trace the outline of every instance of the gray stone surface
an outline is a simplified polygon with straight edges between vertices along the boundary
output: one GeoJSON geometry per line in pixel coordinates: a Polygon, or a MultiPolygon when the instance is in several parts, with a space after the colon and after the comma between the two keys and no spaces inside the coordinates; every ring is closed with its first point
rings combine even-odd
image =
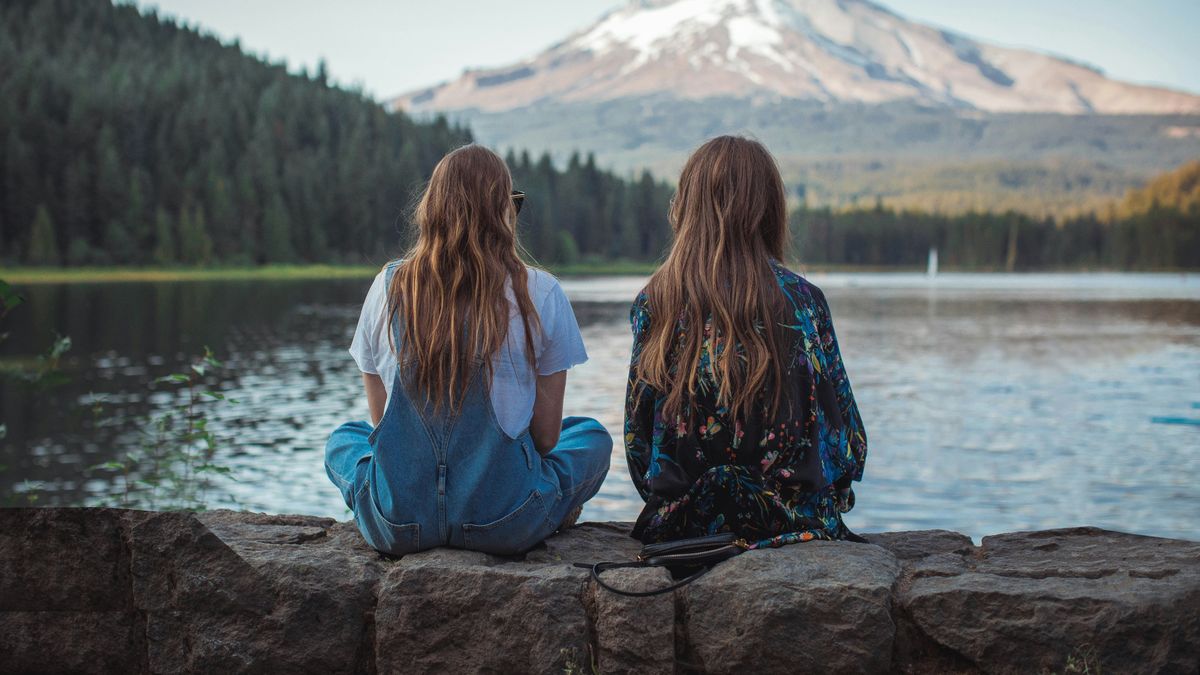
{"type": "Polygon", "coordinates": [[[840,542],[815,542],[750,552],[722,564],[682,591],[686,662],[704,672],[732,672],[741,668],[760,673],[828,672],[845,673],[875,673],[889,670],[895,629],[891,614],[892,587],[900,574],[900,565],[893,554],[877,546],[840,542]]]}
{"type": "Polygon", "coordinates": [[[1112,532],[1091,528],[1005,534],[984,538],[980,548],[961,556],[956,569],[952,561],[943,561],[937,566],[916,566],[897,594],[916,632],[983,672],[1012,673],[1062,670],[1069,661],[1091,660],[1108,672],[1165,672],[1194,673],[1200,670],[1200,544],[1112,532]]]}
{"type": "Polygon", "coordinates": [[[0,611],[0,673],[53,673],[72,672],[133,673],[148,671],[144,639],[145,625],[138,613],[130,611],[102,611],[0,611]]]}
{"type": "Polygon", "coordinates": [[[0,605],[0,612],[22,611],[107,611],[132,609],[129,591],[129,562],[122,531],[126,513],[119,510],[103,509],[71,509],[2,508],[0,512],[0,605]]]}
{"type": "Polygon", "coordinates": [[[461,550],[437,549],[404,557],[389,570],[380,591],[376,619],[376,661],[379,673],[447,672],[560,673],[567,659],[581,659],[589,652],[587,616],[580,599],[584,584],[585,571],[561,564],[528,564],[461,550]]]}
{"type": "MultiPolygon", "coordinates": [[[[1195,673],[1200,662],[1200,544],[1081,528],[988,536],[978,548],[960,533],[933,531],[867,535],[872,543],[816,542],[738,555],[685,589],[650,598],[621,598],[599,588],[573,562],[632,559],[639,548],[623,523],[587,523],[559,534],[523,557],[502,557],[444,548],[393,560],[367,547],[352,524],[321,518],[217,511],[200,515],[99,509],[0,509],[0,672],[547,672],[664,673],[803,672],[1059,672],[1086,664],[1091,671],[1195,673]]],[[[662,587],[671,581],[663,570],[618,570],[605,573],[611,584],[634,591],[662,587]]]]}
{"type": "MultiPolygon", "coordinates": [[[[675,597],[670,593],[646,597],[629,597],[611,593],[590,580],[583,600],[593,621],[597,662],[604,664],[603,672],[607,674],[630,673],[673,673],[675,668],[676,646],[675,597]]],[[[666,569],[616,569],[603,572],[604,582],[616,588],[636,593],[668,587],[673,581],[666,569]]]]}

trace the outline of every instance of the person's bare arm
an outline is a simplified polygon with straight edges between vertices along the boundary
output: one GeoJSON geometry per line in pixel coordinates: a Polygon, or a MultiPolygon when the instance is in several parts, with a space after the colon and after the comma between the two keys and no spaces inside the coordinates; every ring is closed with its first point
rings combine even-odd
{"type": "Polygon", "coordinates": [[[384,384],[380,376],[376,374],[364,373],[362,375],[367,397],[372,424],[377,427],[385,411],[385,407],[387,394],[384,384]]]}
{"type": "Polygon", "coordinates": [[[558,442],[562,426],[562,413],[567,371],[563,370],[554,374],[537,377],[536,393],[532,419],[530,423],[530,434],[536,449],[543,456],[549,453],[558,442]]]}

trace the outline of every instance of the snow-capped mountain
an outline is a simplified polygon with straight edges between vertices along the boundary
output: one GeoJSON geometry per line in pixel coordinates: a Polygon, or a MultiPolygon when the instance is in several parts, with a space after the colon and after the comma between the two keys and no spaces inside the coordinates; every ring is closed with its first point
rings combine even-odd
{"type": "Polygon", "coordinates": [[[1094,68],[1047,54],[986,44],[958,34],[913,22],[867,0],[637,0],[601,18],[598,22],[528,60],[502,68],[469,70],[453,81],[398,97],[392,105],[410,111],[475,109],[494,112],[517,109],[536,103],[576,103],[663,94],[685,100],[725,97],[761,100],[794,99],[828,102],[880,103],[907,100],[929,105],[994,112],[1119,113],[1200,113],[1200,95],[1113,81],[1094,68]]]}

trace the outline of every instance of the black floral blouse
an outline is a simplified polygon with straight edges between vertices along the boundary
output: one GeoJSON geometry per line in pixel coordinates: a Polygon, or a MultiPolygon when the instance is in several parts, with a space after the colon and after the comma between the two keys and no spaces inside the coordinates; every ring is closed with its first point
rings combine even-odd
{"type": "MultiPolygon", "coordinates": [[[[794,336],[788,352],[781,402],[773,419],[768,419],[770,396],[763,396],[750,419],[732,420],[727,409],[716,404],[717,385],[707,356],[700,360],[696,395],[675,420],[662,419],[663,393],[636,381],[635,369],[652,319],[644,290],[630,310],[634,341],[626,401],[625,434],[626,456],[633,483],[646,503],[632,534],[647,543],[733,531],[757,548],[813,539],[842,539],[848,534],[840,516],[854,505],[851,480],[861,480],[867,452],[866,435],[839,352],[828,305],[820,289],[776,262],[771,263],[790,314],[778,319],[794,336]]],[[[706,340],[712,326],[705,325],[706,340]]]]}

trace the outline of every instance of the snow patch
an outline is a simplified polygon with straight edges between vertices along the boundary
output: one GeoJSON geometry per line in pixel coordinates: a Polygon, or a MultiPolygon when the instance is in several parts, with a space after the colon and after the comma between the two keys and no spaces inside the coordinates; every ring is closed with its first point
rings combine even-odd
{"type": "Polygon", "coordinates": [[[775,29],[757,17],[740,16],[727,20],[726,27],[729,38],[729,44],[725,58],[731,62],[736,60],[738,54],[741,50],[760,55],[778,64],[787,72],[792,72],[794,68],[790,61],[777,51],[774,47],[783,43],[783,36],[775,29]]]}
{"type": "MultiPolygon", "coordinates": [[[[693,49],[687,56],[689,67],[699,70],[705,61],[718,65],[735,63],[743,51],[760,56],[774,63],[787,72],[793,72],[796,67],[780,50],[786,39],[779,28],[788,28],[789,22],[783,12],[788,8],[778,0],[678,0],[672,3],[651,6],[633,5],[608,16],[590,30],[574,39],[571,45],[601,55],[616,49],[629,49],[636,53],[620,70],[619,75],[626,75],[669,51],[682,51],[683,45],[692,45],[693,49]],[[723,56],[716,52],[711,31],[723,29],[728,36],[728,46],[723,56]],[[701,53],[697,54],[694,48],[702,44],[701,53]]],[[[746,74],[746,69],[737,65],[733,70],[746,74]]],[[[757,74],[747,74],[752,81],[756,81],[757,74]]]]}
{"type": "Polygon", "coordinates": [[[644,62],[658,55],[662,50],[666,42],[700,32],[720,23],[725,9],[731,6],[740,5],[743,0],[681,0],[667,5],[647,8],[631,7],[610,15],[592,29],[575,40],[575,44],[598,53],[604,53],[619,45],[639,52],[636,60],[644,62]]]}
{"type": "Polygon", "coordinates": [[[731,47],[740,48],[754,48],[782,43],[783,38],[778,31],[754,17],[744,16],[739,16],[730,19],[725,23],[729,34],[731,47]]]}

